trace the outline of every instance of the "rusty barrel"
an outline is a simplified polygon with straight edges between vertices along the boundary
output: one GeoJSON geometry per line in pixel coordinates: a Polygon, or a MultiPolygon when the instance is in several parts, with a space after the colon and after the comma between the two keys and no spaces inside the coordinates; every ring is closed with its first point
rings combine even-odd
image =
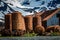
{"type": "Polygon", "coordinates": [[[32,15],[29,15],[24,17],[25,21],[26,29],[27,32],[32,32],[33,30],[33,19],[32,15]]]}
{"type": "Polygon", "coordinates": [[[23,31],[27,29],[25,29],[25,24],[24,19],[22,15],[23,14],[17,11],[16,11],[12,13],[12,29],[15,30],[19,30],[23,31]]]}

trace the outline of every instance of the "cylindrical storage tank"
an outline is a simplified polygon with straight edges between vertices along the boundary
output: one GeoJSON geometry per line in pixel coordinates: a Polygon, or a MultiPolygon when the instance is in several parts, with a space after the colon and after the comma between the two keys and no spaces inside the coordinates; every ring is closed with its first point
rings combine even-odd
{"type": "Polygon", "coordinates": [[[40,16],[38,15],[34,17],[33,18],[33,26],[34,32],[39,33],[41,33],[45,31],[45,29],[42,25],[42,20],[40,16]]]}
{"type": "Polygon", "coordinates": [[[36,27],[37,25],[42,26],[42,21],[41,16],[37,15],[38,16],[34,16],[33,19],[33,27],[36,27]]]}
{"type": "Polygon", "coordinates": [[[11,31],[12,31],[12,18],[11,14],[6,14],[5,17],[5,29],[7,29],[11,31]]]}
{"type": "Polygon", "coordinates": [[[16,11],[12,13],[12,29],[14,30],[18,30],[25,31],[26,30],[25,27],[24,17],[21,15],[23,14],[17,11],[16,11]]]}
{"type": "Polygon", "coordinates": [[[33,16],[31,15],[26,16],[24,17],[25,21],[26,31],[28,32],[32,32],[33,30],[33,16]]]}

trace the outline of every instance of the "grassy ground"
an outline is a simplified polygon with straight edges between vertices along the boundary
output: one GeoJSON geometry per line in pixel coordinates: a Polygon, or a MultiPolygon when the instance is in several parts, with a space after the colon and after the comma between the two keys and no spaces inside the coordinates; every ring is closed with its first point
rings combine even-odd
{"type": "MultiPolygon", "coordinates": [[[[23,36],[0,36],[0,37],[34,37],[37,36],[37,34],[36,33],[30,33],[28,32],[28,33],[26,33],[23,36]]],[[[60,36],[60,32],[53,32],[48,35],[47,36],[60,36]]],[[[42,34],[41,36],[43,36],[42,34]]],[[[39,36],[39,35],[38,35],[39,36]]],[[[46,35],[45,35],[46,36],[46,35]]]]}

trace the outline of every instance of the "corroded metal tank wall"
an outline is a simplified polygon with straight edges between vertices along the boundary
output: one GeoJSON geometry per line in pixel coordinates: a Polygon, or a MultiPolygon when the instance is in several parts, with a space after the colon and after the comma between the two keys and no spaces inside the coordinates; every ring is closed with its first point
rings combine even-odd
{"type": "Polygon", "coordinates": [[[29,16],[25,16],[24,19],[25,19],[26,31],[31,32],[33,29],[33,19],[32,15],[27,15],[29,16]]]}
{"type": "Polygon", "coordinates": [[[25,30],[25,24],[24,19],[21,13],[16,11],[17,12],[12,13],[12,24],[13,30],[25,30]]]}
{"type": "Polygon", "coordinates": [[[40,16],[39,15],[35,15],[37,16],[33,17],[33,29],[35,33],[41,34],[46,31],[45,30],[45,29],[42,25],[42,20],[40,16]]]}
{"type": "Polygon", "coordinates": [[[12,19],[11,14],[6,14],[5,17],[5,29],[13,30],[12,29],[12,19]]]}
{"type": "Polygon", "coordinates": [[[40,16],[38,15],[34,17],[33,18],[33,25],[34,27],[38,25],[41,26],[42,26],[42,20],[40,16]]]}
{"type": "Polygon", "coordinates": [[[33,26],[34,32],[39,33],[41,33],[42,34],[45,30],[43,26],[42,25],[42,20],[40,16],[38,15],[34,17],[33,18],[33,26]]]}

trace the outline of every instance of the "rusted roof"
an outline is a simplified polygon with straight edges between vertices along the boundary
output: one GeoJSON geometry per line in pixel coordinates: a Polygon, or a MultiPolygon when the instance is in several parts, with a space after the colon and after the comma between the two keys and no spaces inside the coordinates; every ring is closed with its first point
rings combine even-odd
{"type": "Polygon", "coordinates": [[[43,21],[47,20],[57,13],[59,10],[60,12],[60,8],[53,10],[45,11],[41,16],[43,20],[43,21]]]}

